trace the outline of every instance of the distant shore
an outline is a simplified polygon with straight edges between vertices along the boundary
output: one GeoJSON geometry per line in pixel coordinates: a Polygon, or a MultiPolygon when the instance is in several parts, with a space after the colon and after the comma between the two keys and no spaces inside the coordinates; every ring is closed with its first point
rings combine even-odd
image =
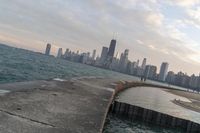
{"type": "Polygon", "coordinates": [[[178,99],[173,100],[172,102],[175,104],[190,110],[195,111],[200,113],[200,94],[183,91],[175,90],[166,90],[166,91],[176,95],[184,97],[190,100],[192,102],[188,102],[182,101],[178,99]]]}

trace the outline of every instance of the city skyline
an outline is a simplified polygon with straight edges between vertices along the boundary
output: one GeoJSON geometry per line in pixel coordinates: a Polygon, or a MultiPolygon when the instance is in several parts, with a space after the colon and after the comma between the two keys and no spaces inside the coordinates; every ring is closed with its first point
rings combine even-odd
{"type": "MultiPolygon", "coordinates": [[[[194,90],[199,91],[200,87],[200,75],[187,75],[187,74],[180,71],[177,73],[172,72],[174,71],[169,71],[169,63],[167,62],[162,62],[161,66],[159,71],[158,67],[152,64],[148,64],[147,62],[147,58],[144,58],[140,65],[139,60],[135,61],[133,61],[129,60],[129,49],[125,49],[121,54],[120,59],[116,56],[114,56],[116,52],[115,49],[117,45],[117,40],[115,39],[111,39],[109,47],[104,46],[102,47],[101,56],[96,56],[96,49],[93,50],[92,53],[87,51],[82,53],[83,52],[77,51],[78,52],[72,51],[68,48],[66,48],[66,50],[63,54],[62,49],[63,48],[59,48],[58,52],[56,57],[60,59],[67,60],[72,62],[76,62],[92,66],[101,68],[118,72],[125,74],[126,74],[139,77],[144,83],[147,79],[166,83],[179,86],[182,87],[189,88],[194,90]]],[[[46,50],[44,52],[45,55],[50,56],[51,46],[52,45],[48,43],[46,46],[46,50]]]]}
{"type": "Polygon", "coordinates": [[[148,63],[158,66],[164,61],[170,62],[170,70],[177,72],[181,71],[186,72],[190,75],[194,73],[198,76],[200,65],[200,41],[198,35],[200,32],[199,27],[200,27],[198,14],[200,1],[198,0],[168,0],[164,1],[150,0],[127,0],[125,4],[122,0],[111,1],[113,0],[103,0],[101,1],[97,0],[91,1],[87,0],[83,2],[79,0],[73,1],[69,0],[65,1],[60,0],[56,1],[51,0],[37,1],[39,0],[33,1],[18,0],[12,1],[1,0],[0,11],[0,42],[14,46],[31,50],[43,52],[43,49],[49,41],[53,46],[54,55],[56,55],[58,48],[70,48],[74,51],[91,51],[94,49],[98,50],[97,54],[100,55],[99,51],[101,51],[102,47],[108,44],[114,33],[117,34],[118,45],[117,52],[120,53],[124,52],[124,48],[128,48],[130,50],[129,55],[130,60],[134,60],[148,58],[148,63]]]}
{"type": "MultiPolygon", "coordinates": [[[[171,72],[180,73],[180,72],[189,76],[196,75],[194,76],[199,76],[200,74],[200,73],[193,73],[189,74],[186,72],[180,70],[176,72],[171,69],[170,70],[169,63],[166,61],[162,61],[159,65],[153,64],[149,62],[148,61],[148,57],[143,58],[135,60],[128,59],[130,49],[125,49],[124,53],[122,51],[121,56],[114,56],[119,54],[119,52],[114,51],[113,56],[113,57],[118,59],[120,64],[120,59],[123,55],[125,53],[127,53],[126,57],[127,61],[130,61],[137,64],[134,65],[139,66],[140,66],[144,71],[147,66],[150,71],[153,69],[154,72],[154,69],[156,73],[159,74],[161,70],[160,70],[162,66],[163,62],[165,64],[167,64],[167,69],[164,75],[165,79],[167,75],[167,72],[171,72]]],[[[81,51],[77,50],[76,52],[69,48],[58,48],[57,52],[54,53],[50,52],[50,55],[55,55],[53,56],[58,57],[58,53],[60,59],[61,55],[59,51],[62,49],[67,50],[64,52],[65,51],[60,52],[64,55],[63,56],[67,53],[66,52],[72,52],[79,55],[80,54],[89,54],[89,56],[90,58],[96,60],[93,58],[95,53],[95,58],[100,58],[100,62],[102,62],[102,61],[101,57],[104,56],[103,62],[104,60],[105,62],[107,55],[107,54],[109,51],[109,47],[105,46],[103,46],[101,50],[102,51],[96,51],[98,50],[94,49],[91,51],[81,51]],[[98,52],[99,54],[96,53],[98,52]]],[[[48,45],[50,44],[52,48],[52,44],[48,43],[47,43],[45,52],[43,53],[46,53],[49,46],[48,45]]],[[[117,41],[118,40],[112,39],[110,43],[110,47],[111,45],[113,40],[117,41]]],[[[117,47],[116,43],[115,46],[116,47],[117,47]]],[[[147,77],[149,76],[147,75],[146,75],[147,77]]],[[[161,80],[159,81],[164,81],[162,80],[161,80]]],[[[127,63],[128,66],[128,62],[127,63]]],[[[144,73],[146,73],[145,71],[144,73]]],[[[170,65],[171,67],[171,64],[170,65]]]]}

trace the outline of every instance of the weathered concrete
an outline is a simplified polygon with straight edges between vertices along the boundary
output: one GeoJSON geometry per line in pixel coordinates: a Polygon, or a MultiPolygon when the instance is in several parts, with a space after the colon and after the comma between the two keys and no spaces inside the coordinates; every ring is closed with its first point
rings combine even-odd
{"type": "Polygon", "coordinates": [[[82,79],[78,80],[61,82],[59,81],[38,81],[0,85],[0,89],[12,91],[0,97],[0,133],[100,133],[102,130],[106,115],[111,102],[114,95],[114,91],[110,87],[110,83],[114,80],[102,79],[93,79],[82,79]]]}
{"type": "MultiPolygon", "coordinates": [[[[148,84],[137,82],[123,82],[125,81],[116,82],[116,79],[92,79],[81,79],[69,81],[37,81],[17,83],[0,85],[0,90],[8,90],[11,92],[0,96],[0,133],[100,133],[102,132],[106,116],[110,106],[116,94],[128,88],[136,86],[151,86],[153,84],[148,84]]],[[[144,112],[145,116],[143,119],[146,119],[146,113],[149,121],[151,118],[150,112],[144,112]]],[[[131,108],[126,108],[126,114],[133,108],[129,107],[131,108]]],[[[189,128],[195,125],[188,124],[189,128]]],[[[162,86],[153,85],[155,87],[160,87],[162,86]]],[[[132,112],[134,114],[136,110],[132,112]]]]}

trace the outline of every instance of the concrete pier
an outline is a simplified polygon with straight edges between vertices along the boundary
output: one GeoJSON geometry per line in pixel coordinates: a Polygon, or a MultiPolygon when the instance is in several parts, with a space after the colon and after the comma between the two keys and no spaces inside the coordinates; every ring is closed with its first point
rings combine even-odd
{"type": "Polygon", "coordinates": [[[0,97],[0,133],[98,133],[102,132],[103,127],[107,112],[114,95],[113,96],[114,92],[109,84],[113,82],[112,80],[96,79],[78,79],[80,80],[66,81],[38,81],[19,83],[8,84],[0,85],[0,89],[10,91],[9,93],[2,94],[0,97]]]}
{"type": "Polygon", "coordinates": [[[123,116],[131,120],[141,120],[145,122],[152,123],[152,122],[165,127],[182,128],[188,133],[195,133],[200,130],[199,124],[189,121],[169,116],[161,113],[135,106],[122,103],[115,102],[112,104],[115,96],[120,92],[128,88],[136,86],[150,86],[161,87],[155,85],[136,82],[131,82],[119,81],[116,79],[109,79],[81,78],[68,81],[37,81],[17,83],[7,84],[0,85],[0,92],[6,92],[0,94],[0,133],[101,133],[103,129],[106,117],[110,106],[110,111],[114,114],[123,116]]]}

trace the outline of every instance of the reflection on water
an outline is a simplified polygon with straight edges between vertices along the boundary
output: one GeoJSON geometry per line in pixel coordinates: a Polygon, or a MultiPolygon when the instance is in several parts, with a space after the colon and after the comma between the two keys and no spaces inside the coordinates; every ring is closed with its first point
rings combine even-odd
{"type": "Polygon", "coordinates": [[[173,130],[172,130],[161,128],[157,126],[155,126],[143,124],[140,122],[136,121],[132,122],[127,120],[124,120],[114,116],[110,115],[109,115],[107,119],[107,123],[106,123],[104,132],[102,133],[182,133],[181,131],[173,130]]]}
{"type": "Polygon", "coordinates": [[[5,94],[11,92],[7,90],[0,90],[0,96],[5,95],[5,94]]]}
{"type": "Polygon", "coordinates": [[[193,121],[199,123],[200,123],[200,113],[195,112],[177,105],[172,102],[175,99],[181,99],[179,100],[190,102],[188,99],[183,97],[172,94],[163,90],[164,89],[149,87],[136,87],[134,88],[128,89],[120,94],[117,99],[118,101],[134,105],[149,109],[166,114],[168,114],[177,117],[193,121]]]}

